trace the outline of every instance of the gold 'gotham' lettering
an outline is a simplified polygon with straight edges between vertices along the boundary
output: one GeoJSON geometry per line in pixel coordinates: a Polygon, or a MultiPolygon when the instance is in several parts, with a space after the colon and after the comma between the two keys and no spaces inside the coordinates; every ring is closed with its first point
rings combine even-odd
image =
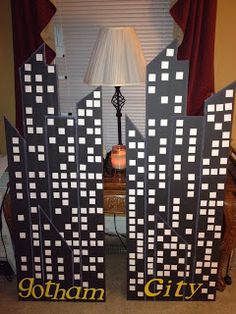
{"type": "Polygon", "coordinates": [[[24,299],[31,298],[39,300],[40,299],[60,300],[60,301],[65,300],[77,300],[100,301],[104,301],[104,288],[82,288],[78,286],[73,286],[68,288],[62,287],[60,283],[55,283],[50,280],[45,283],[45,285],[35,284],[35,278],[23,278],[19,283],[18,287],[19,291],[18,293],[20,297],[24,299]]]}

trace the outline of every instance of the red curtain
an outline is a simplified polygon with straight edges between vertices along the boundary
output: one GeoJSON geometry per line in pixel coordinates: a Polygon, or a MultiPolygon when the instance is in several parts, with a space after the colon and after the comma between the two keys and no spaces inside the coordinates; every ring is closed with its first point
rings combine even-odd
{"type": "MultiPolygon", "coordinates": [[[[19,78],[19,68],[30,56],[43,42],[42,37],[41,39],[40,34],[45,27],[49,22],[56,11],[55,6],[48,0],[11,0],[12,17],[13,35],[14,58],[15,74],[15,87],[16,109],[16,126],[22,135],[22,115],[21,94],[19,78]]],[[[55,56],[55,52],[46,45],[46,55],[47,63],[49,63],[53,60],[55,56]]]]}
{"type": "Polygon", "coordinates": [[[170,13],[183,32],[183,40],[178,50],[178,59],[186,59],[190,61],[189,75],[188,100],[187,111],[188,115],[202,115],[204,107],[204,100],[214,92],[214,44],[215,34],[216,14],[217,0],[178,0],[170,10],[170,13]]]}

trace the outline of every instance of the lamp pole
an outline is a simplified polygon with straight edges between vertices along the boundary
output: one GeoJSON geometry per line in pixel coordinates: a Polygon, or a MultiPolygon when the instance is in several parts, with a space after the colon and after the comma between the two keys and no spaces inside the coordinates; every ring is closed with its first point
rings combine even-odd
{"type": "Polygon", "coordinates": [[[121,94],[120,90],[120,86],[115,86],[115,92],[112,98],[111,102],[114,107],[115,107],[116,111],[117,120],[118,130],[118,145],[123,145],[122,142],[121,122],[122,113],[121,111],[124,105],[126,100],[125,99],[123,95],[121,94]]]}

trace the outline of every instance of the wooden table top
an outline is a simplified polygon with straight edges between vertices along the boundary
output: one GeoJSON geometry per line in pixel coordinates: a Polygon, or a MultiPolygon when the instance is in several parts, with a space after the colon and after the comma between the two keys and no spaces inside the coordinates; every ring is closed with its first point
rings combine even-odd
{"type": "Polygon", "coordinates": [[[111,177],[104,176],[103,186],[104,188],[104,212],[105,214],[109,214],[126,215],[126,187],[125,174],[121,174],[119,175],[115,175],[111,177]]]}

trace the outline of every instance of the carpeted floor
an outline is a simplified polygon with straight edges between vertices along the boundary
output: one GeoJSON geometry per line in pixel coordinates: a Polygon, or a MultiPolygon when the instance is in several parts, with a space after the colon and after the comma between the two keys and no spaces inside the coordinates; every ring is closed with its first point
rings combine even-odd
{"type": "MultiPolygon", "coordinates": [[[[15,280],[10,283],[0,276],[0,313],[3,314],[50,314],[94,314],[137,314],[141,313],[160,314],[199,314],[236,314],[236,281],[223,292],[217,292],[217,301],[207,302],[156,302],[126,301],[126,257],[124,253],[115,253],[109,250],[106,257],[107,273],[107,302],[101,303],[45,302],[23,302],[17,300],[16,284],[15,280]]],[[[235,268],[232,274],[236,278],[235,268]]]]}

